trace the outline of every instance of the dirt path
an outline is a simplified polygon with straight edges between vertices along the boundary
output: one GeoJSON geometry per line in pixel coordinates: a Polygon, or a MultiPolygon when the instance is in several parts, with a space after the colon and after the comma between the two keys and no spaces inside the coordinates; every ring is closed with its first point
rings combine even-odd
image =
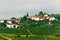
{"type": "Polygon", "coordinates": [[[30,33],[31,36],[32,34],[29,29],[26,29],[28,33],[30,33]]]}
{"type": "Polygon", "coordinates": [[[0,32],[0,36],[3,38],[7,39],[8,40],[13,40],[11,38],[3,36],[0,32]]]}
{"type": "Polygon", "coordinates": [[[7,39],[8,40],[12,40],[12,39],[4,36],[0,36],[7,39]]]}

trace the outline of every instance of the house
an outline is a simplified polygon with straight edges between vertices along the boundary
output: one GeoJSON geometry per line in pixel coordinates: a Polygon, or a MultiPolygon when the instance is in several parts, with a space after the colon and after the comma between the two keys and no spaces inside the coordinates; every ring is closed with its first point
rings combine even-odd
{"type": "Polygon", "coordinates": [[[20,25],[12,24],[6,24],[6,28],[18,28],[19,26],[20,25]]]}
{"type": "Polygon", "coordinates": [[[7,28],[18,28],[20,23],[20,19],[18,18],[7,20],[6,26],[7,28]],[[13,23],[13,21],[16,22],[16,23],[13,23]],[[17,23],[17,24],[16,24],[17,23]]]}
{"type": "Polygon", "coordinates": [[[40,20],[44,20],[44,18],[34,15],[29,16],[26,18],[29,18],[33,20],[39,21],[40,20]]]}

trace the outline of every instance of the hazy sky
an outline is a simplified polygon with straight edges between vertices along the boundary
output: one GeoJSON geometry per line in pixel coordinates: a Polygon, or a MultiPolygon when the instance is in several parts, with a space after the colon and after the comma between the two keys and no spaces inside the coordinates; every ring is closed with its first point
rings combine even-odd
{"type": "Polygon", "coordinates": [[[29,14],[35,14],[42,10],[43,11],[45,11],[49,13],[60,13],[60,0],[0,0],[0,19],[3,18],[9,18],[14,16],[17,17],[25,15],[28,11],[29,14]]]}

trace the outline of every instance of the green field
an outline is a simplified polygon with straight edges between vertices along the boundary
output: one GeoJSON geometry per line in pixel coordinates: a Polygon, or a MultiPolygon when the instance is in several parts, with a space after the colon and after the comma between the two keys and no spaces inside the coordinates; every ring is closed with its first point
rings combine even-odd
{"type": "MultiPolygon", "coordinates": [[[[6,31],[1,32],[3,36],[6,36],[6,37],[12,38],[13,40],[44,40],[47,39],[47,40],[60,40],[60,38],[57,37],[57,38],[49,38],[47,37],[47,38],[42,36],[42,37],[37,37],[35,36],[35,37],[16,37],[18,35],[18,33],[13,33],[13,32],[9,33],[9,31],[12,31],[12,30],[10,30],[6,32],[6,31]],[[5,32],[5,33],[4,33],[5,32]]],[[[32,34],[39,35],[40,36],[40,34],[42,34],[43,32],[41,33],[41,31],[39,31],[40,29],[39,28],[32,28],[30,30],[32,32],[32,34]]],[[[54,35],[56,34],[60,34],[60,28],[56,28],[54,32],[56,33],[54,35]]],[[[26,35],[26,34],[21,34],[22,32],[19,32],[20,33],[20,35],[26,35]]],[[[26,32],[29,33],[27,31],[25,32],[23,31],[23,33],[26,33],[26,32]]],[[[14,29],[14,30],[16,30],[14,29]]],[[[16,29],[17,30],[17,29],[16,29]]],[[[42,29],[41,30],[42,30],[42,29]]],[[[43,30],[44,31],[44,30],[43,30]]],[[[46,30],[45,30],[46,31],[46,30]]]]}

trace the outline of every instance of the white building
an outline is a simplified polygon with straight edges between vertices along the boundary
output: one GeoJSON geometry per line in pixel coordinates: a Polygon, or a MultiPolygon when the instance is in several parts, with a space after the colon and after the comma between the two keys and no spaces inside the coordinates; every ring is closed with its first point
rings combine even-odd
{"type": "Polygon", "coordinates": [[[39,21],[40,20],[44,20],[44,18],[38,16],[32,15],[33,16],[29,16],[27,17],[33,20],[39,21]]]}
{"type": "Polygon", "coordinates": [[[33,16],[29,16],[27,17],[33,20],[40,21],[38,20],[43,20],[47,19],[52,21],[56,19],[55,17],[50,16],[46,15],[42,16],[38,16],[32,15],[33,16]]]}

